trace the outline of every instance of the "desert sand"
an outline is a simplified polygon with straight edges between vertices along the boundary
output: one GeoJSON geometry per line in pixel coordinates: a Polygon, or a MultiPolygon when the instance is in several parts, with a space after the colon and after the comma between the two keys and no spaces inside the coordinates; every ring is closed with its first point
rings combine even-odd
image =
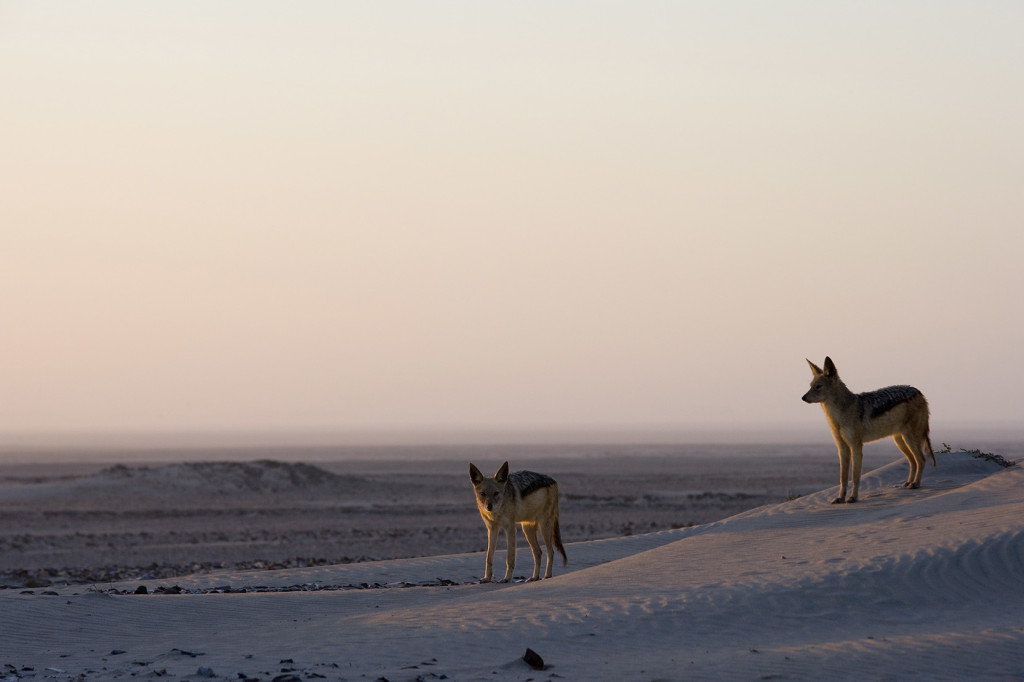
{"type": "MultiPolygon", "coordinates": [[[[434,536],[416,540],[443,551],[416,557],[286,568],[233,568],[96,583],[48,573],[50,585],[0,589],[0,679],[118,679],[131,678],[304,680],[793,679],[1022,679],[1024,666],[1024,466],[1009,467],[964,452],[942,453],[918,490],[902,489],[907,465],[894,460],[864,473],[860,503],[832,506],[836,486],[803,494],[804,482],[767,478],[762,489],[776,500],[744,500],[751,508],[714,521],[688,521],[703,492],[730,493],[708,468],[704,487],[680,480],[678,460],[639,457],[626,468],[611,460],[550,462],[549,470],[563,486],[568,565],[543,582],[477,585],[483,566],[482,529],[459,471],[404,463],[411,479],[395,487],[395,463],[366,463],[324,476],[325,467],[226,467],[216,476],[178,464],[140,470],[105,469],[63,480],[9,476],[2,486],[6,569],[49,566],[61,558],[78,568],[127,565],[162,546],[169,566],[203,553],[222,563],[237,544],[250,562],[279,540],[265,516],[253,515],[259,538],[234,538],[231,522],[204,539],[176,510],[206,499],[198,524],[241,515],[243,498],[276,501],[287,517],[315,529],[317,505],[365,525],[370,517],[407,508],[411,488],[430,492],[436,502],[413,509],[428,525],[384,523],[410,532],[396,546],[430,526],[456,538],[475,526],[474,546],[459,553],[434,536]],[[175,515],[189,547],[178,548],[156,534],[175,515]],[[362,487],[368,499],[337,500],[338,490],[362,487]],[[61,547],[77,532],[86,537],[74,551],[61,547]],[[291,493],[305,485],[306,504],[296,504],[291,493]],[[23,531],[19,541],[9,531],[12,514],[23,531]],[[140,546],[123,552],[116,545],[135,538],[140,546]],[[438,480],[418,480],[426,467],[437,472],[438,480]],[[41,539],[49,533],[55,542],[47,551],[41,539]],[[84,519],[89,530],[76,529],[74,519],[84,519]],[[781,498],[772,485],[792,489],[781,498]],[[55,515],[41,514],[42,500],[55,515]]],[[[311,559],[337,559],[346,542],[328,537],[311,559]]],[[[836,476],[833,458],[801,470],[818,481],[836,476]]],[[[517,575],[528,574],[533,560],[522,551],[517,575]]]]}

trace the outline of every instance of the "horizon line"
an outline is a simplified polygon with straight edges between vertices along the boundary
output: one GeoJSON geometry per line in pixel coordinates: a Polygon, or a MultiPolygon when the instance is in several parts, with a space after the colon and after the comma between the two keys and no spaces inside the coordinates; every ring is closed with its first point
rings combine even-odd
{"type": "MultiPolygon", "coordinates": [[[[803,424],[749,422],[736,424],[723,423],[709,424],[460,426],[324,427],[133,429],[52,429],[0,430],[0,450],[68,448],[89,450],[97,448],[135,448],[158,449],[296,447],[322,447],[484,445],[607,444],[674,444],[832,441],[831,434],[818,422],[803,424]]],[[[960,435],[1024,438],[1020,425],[1008,422],[964,422],[945,426],[945,431],[960,435]]]]}

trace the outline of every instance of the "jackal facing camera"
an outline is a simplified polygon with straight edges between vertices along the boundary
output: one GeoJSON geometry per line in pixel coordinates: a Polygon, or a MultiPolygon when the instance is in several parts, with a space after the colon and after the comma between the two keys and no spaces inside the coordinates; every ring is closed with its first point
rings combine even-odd
{"type": "Polygon", "coordinates": [[[567,565],[567,557],[560,537],[558,483],[551,477],[531,471],[517,471],[509,474],[509,465],[506,461],[492,477],[484,476],[474,464],[470,463],[470,477],[474,487],[478,509],[487,529],[488,541],[483,582],[493,581],[493,560],[499,532],[504,531],[507,544],[506,572],[500,582],[507,582],[512,579],[516,561],[516,544],[515,525],[519,522],[530,546],[535,561],[531,582],[540,579],[541,548],[538,539],[538,533],[542,536],[547,549],[547,560],[544,578],[552,577],[553,555],[556,548],[563,558],[563,565],[567,565]]]}

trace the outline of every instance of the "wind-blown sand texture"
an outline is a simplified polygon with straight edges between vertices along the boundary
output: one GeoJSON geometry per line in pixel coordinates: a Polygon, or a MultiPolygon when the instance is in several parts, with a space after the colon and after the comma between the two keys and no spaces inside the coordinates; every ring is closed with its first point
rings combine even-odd
{"type": "Polygon", "coordinates": [[[0,659],[9,677],[114,679],[132,676],[238,679],[538,680],[557,679],[941,679],[1021,679],[1024,665],[1024,467],[1005,468],[967,453],[944,453],[919,490],[896,488],[906,474],[902,459],[864,474],[860,503],[832,506],[835,488],[754,509],[720,521],[674,530],[567,544],[570,563],[551,579],[535,583],[473,584],[483,567],[480,553],[270,571],[224,571],[166,580],[0,591],[0,612],[4,631],[0,659]],[[532,669],[522,658],[528,647],[543,659],[545,669],[532,669]],[[274,587],[304,586],[311,591],[270,592],[274,587]]]}

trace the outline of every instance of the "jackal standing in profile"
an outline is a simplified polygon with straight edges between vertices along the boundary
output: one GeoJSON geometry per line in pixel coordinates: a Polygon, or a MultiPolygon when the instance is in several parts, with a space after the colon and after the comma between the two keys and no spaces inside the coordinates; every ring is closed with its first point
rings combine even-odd
{"type": "Polygon", "coordinates": [[[517,471],[509,474],[509,465],[506,461],[492,477],[484,476],[474,464],[470,463],[470,477],[475,490],[478,509],[487,529],[488,541],[483,582],[490,582],[493,578],[493,562],[499,531],[504,531],[507,544],[506,573],[500,582],[507,582],[512,579],[516,561],[516,544],[515,523],[520,524],[532,551],[535,566],[530,581],[540,580],[541,549],[538,539],[538,531],[543,538],[548,551],[544,578],[552,577],[553,553],[556,548],[563,558],[563,565],[567,565],[567,557],[560,538],[558,484],[552,477],[530,471],[517,471]]]}
{"type": "Polygon", "coordinates": [[[823,370],[807,359],[813,374],[810,390],[801,398],[806,403],[821,403],[838,449],[841,481],[839,495],[832,503],[857,502],[863,455],[863,444],[890,436],[908,461],[910,470],[903,488],[919,488],[925,463],[924,452],[929,456],[934,468],[935,459],[929,437],[929,407],[924,395],[916,388],[904,385],[892,386],[870,392],[855,394],[842,381],[832,360],[826,356],[823,370]],[[851,495],[846,499],[851,459],[853,466],[851,495]]]}

